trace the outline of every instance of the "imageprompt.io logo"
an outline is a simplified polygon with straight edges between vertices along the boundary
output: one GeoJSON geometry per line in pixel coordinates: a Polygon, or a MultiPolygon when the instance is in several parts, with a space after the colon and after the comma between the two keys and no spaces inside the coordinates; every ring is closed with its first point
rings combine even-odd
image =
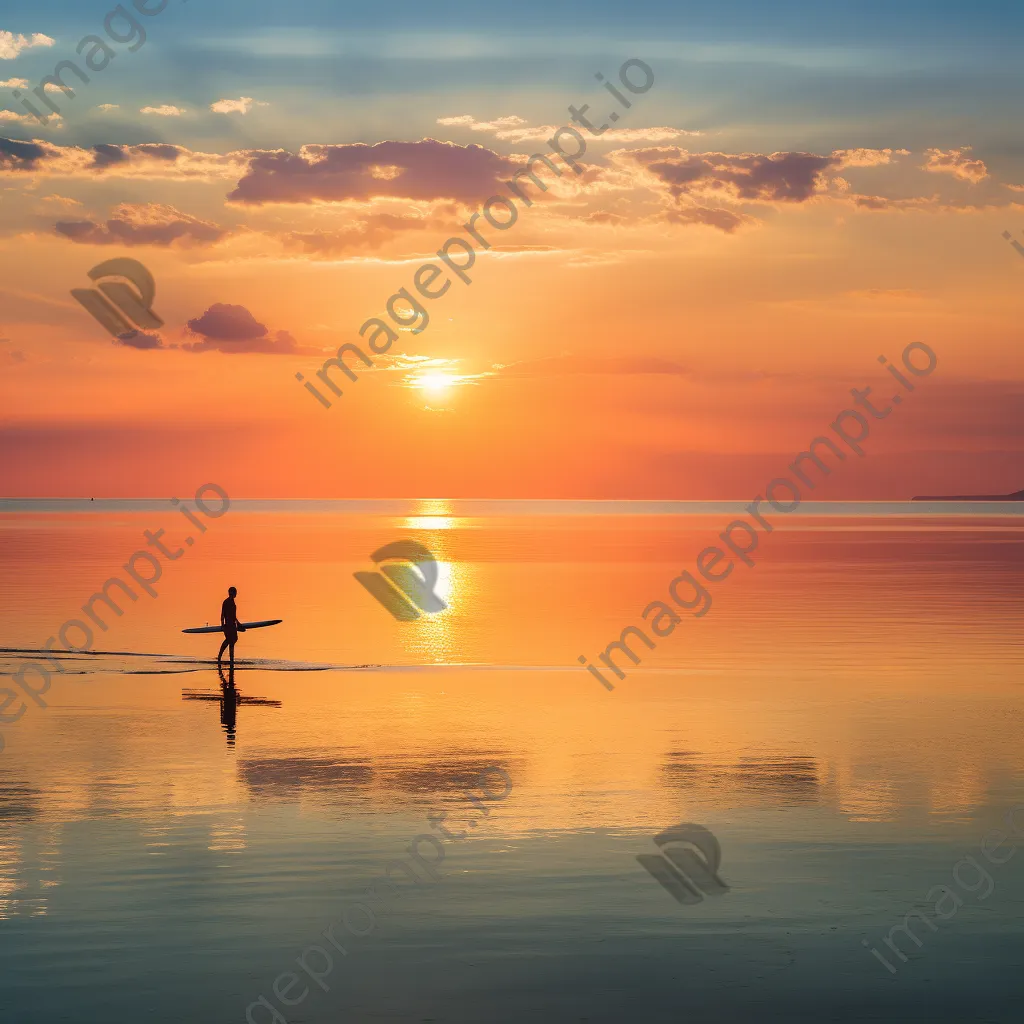
{"type": "Polygon", "coordinates": [[[1024,258],[1024,246],[1019,242],[1015,240],[1009,230],[1003,232],[1002,237],[1006,239],[1022,258],[1024,258]]]}
{"type": "Polygon", "coordinates": [[[702,902],[704,896],[721,896],[730,889],[717,874],[721,859],[721,849],[717,838],[705,827],[691,823],[684,823],[654,835],[653,841],[662,851],[658,854],[640,854],[635,859],[681,904],[694,904],[702,902]]]}
{"type": "Polygon", "coordinates": [[[418,542],[410,540],[401,540],[382,547],[370,556],[373,562],[380,565],[380,572],[354,572],[355,579],[399,621],[413,621],[419,618],[421,612],[436,613],[444,610],[449,606],[435,593],[438,577],[437,562],[431,552],[418,542]],[[392,560],[398,564],[380,564],[392,560]]]}
{"type": "Polygon", "coordinates": [[[101,325],[117,338],[132,334],[141,329],[154,329],[163,325],[163,321],[152,310],[155,293],[155,282],[149,271],[138,261],[126,258],[115,258],[97,265],[88,272],[89,279],[99,282],[96,289],[72,289],[71,294],[101,325]],[[134,288],[122,280],[103,281],[104,278],[123,278],[130,282],[134,288]]]}

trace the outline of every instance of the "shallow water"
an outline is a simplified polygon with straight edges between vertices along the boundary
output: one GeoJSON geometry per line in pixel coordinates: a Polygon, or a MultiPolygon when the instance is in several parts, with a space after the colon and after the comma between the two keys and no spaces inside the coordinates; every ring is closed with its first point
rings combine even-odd
{"type": "MultiPolygon", "coordinates": [[[[254,1020],[308,1021],[717,1020],[1017,1020],[1024,853],[998,865],[982,857],[981,842],[1023,798],[1019,634],[1022,551],[1017,511],[826,506],[786,519],[729,578],[710,586],[710,611],[683,621],[608,691],[576,663],[581,653],[593,660],[713,542],[732,516],[732,506],[593,508],[428,502],[377,508],[236,505],[163,570],[155,599],[142,593],[94,639],[98,654],[63,655],[39,706],[2,728],[0,827],[0,948],[7,966],[3,1016],[13,1021],[244,1021],[249,1006],[254,1020]],[[445,613],[397,623],[352,579],[378,547],[401,536],[417,538],[439,557],[445,613]],[[652,836],[683,821],[705,825],[719,840],[724,894],[680,905],[635,859],[657,851],[652,836]],[[226,586],[236,585],[241,619],[284,618],[282,625],[241,636],[235,678],[241,695],[265,699],[226,716],[212,663],[219,638],[179,632],[216,618],[226,586]],[[380,886],[385,870],[447,809],[453,839],[420,843],[419,887],[393,868],[397,892],[380,886]],[[896,935],[905,963],[882,942],[914,907],[928,918],[911,922],[922,945],[896,935]],[[496,765],[512,788],[493,801],[473,786],[496,765]],[[927,894],[940,884],[957,894],[942,920],[927,894]],[[314,943],[334,961],[305,957],[327,992],[295,962],[314,943]],[[183,691],[205,691],[213,700],[183,700],[183,691]],[[426,867],[442,851],[436,883],[426,867]]],[[[0,671],[12,674],[145,542],[141,531],[165,528],[172,549],[189,526],[168,504],[7,506],[0,516],[0,611],[7,626],[0,671]]]]}

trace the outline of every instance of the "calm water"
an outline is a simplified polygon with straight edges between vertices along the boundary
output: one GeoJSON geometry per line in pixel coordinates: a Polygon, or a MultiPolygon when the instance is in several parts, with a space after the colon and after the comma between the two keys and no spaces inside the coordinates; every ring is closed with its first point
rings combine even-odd
{"type": "MultiPolygon", "coordinates": [[[[155,599],[143,594],[94,641],[99,654],[62,655],[45,702],[0,729],[0,950],[4,962],[3,1019],[15,1022],[245,1022],[247,1006],[254,1022],[591,1021],[1015,1021],[1020,1018],[1024,852],[997,866],[981,855],[982,841],[1024,797],[1020,631],[1024,552],[1017,506],[976,511],[916,506],[820,506],[782,522],[753,555],[758,564],[709,587],[713,605],[700,620],[689,615],[608,693],[576,663],[603,651],[725,527],[733,505],[420,502],[236,505],[163,570],[155,599]],[[353,579],[375,549],[400,537],[416,537],[438,556],[445,613],[397,623],[353,579]],[[704,825],[719,839],[725,895],[679,904],[635,860],[657,852],[652,836],[683,821],[704,825]],[[220,637],[183,635],[180,629],[216,620],[227,585],[236,585],[241,619],[284,618],[282,625],[241,635],[235,683],[244,700],[230,719],[212,663],[220,637]],[[381,887],[384,870],[448,811],[439,881],[414,887],[393,867],[398,893],[381,887]],[[483,801],[474,781],[495,765],[512,781],[504,800],[483,801]],[[921,947],[897,932],[905,963],[882,943],[909,911],[921,947]],[[861,941],[898,968],[893,975],[861,941]]],[[[0,608],[5,626],[0,670],[8,677],[142,546],[142,531],[162,529],[174,550],[191,528],[167,503],[3,503],[0,510],[0,608]]],[[[421,840],[422,864],[439,855],[421,840]]]]}

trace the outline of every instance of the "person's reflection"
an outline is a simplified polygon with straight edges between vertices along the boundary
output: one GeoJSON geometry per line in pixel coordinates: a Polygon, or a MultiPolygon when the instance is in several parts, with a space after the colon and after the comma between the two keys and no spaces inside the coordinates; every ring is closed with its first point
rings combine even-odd
{"type": "Polygon", "coordinates": [[[220,706],[220,720],[226,734],[228,747],[233,748],[235,744],[238,699],[239,695],[235,687],[234,672],[234,661],[232,656],[230,663],[228,679],[225,679],[223,665],[218,663],[218,671],[220,676],[222,692],[220,706]]]}
{"type": "Polygon", "coordinates": [[[237,709],[239,705],[252,705],[281,707],[281,701],[266,698],[245,696],[235,687],[235,672],[233,662],[229,662],[226,676],[224,664],[218,662],[217,667],[220,683],[220,691],[200,690],[182,690],[182,700],[219,702],[221,725],[225,732],[228,747],[232,749],[235,745],[237,730],[237,709]]]}

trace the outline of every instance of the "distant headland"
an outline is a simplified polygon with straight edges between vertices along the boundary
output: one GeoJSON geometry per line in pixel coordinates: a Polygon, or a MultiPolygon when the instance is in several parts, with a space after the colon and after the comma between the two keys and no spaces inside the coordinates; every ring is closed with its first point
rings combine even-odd
{"type": "Polygon", "coordinates": [[[1010,494],[996,495],[952,495],[918,496],[913,497],[911,501],[947,501],[972,502],[1024,501],[1024,489],[1010,494]]]}

